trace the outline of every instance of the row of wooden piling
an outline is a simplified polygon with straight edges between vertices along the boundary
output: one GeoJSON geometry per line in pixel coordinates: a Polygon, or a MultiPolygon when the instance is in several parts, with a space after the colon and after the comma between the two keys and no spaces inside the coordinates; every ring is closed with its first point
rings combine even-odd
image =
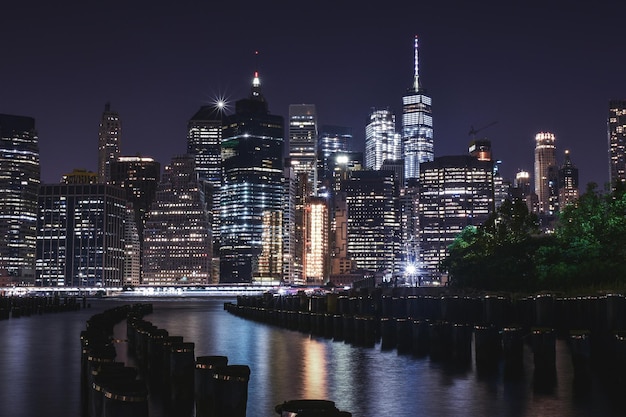
{"type": "Polygon", "coordinates": [[[195,345],[191,342],[185,342],[182,336],[171,336],[167,330],[158,328],[148,321],[138,317],[129,317],[127,331],[129,352],[134,358],[142,374],[148,382],[151,393],[161,398],[163,408],[171,414],[179,416],[191,416],[195,410],[195,417],[212,417],[223,416],[242,417],[246,415],[250,369],[247,365],[229,365],[227,356],[194,356],[195,345]]]}
{"type": "Polygon", "coordinates": [[[344,295],[335,293],[309,296],[305,294],[282,296],[267,294],[260,296],[239,296],[236,304],[226,303],[225,309],[236,315],[274,325],[361,346],[373,347],[378,342],[382,350],[396,349],[400,353],[411,353],[417,356],[429,356],[433,359],[453,361],[458,364],[468,364],[473,356],[478,370],[497,370],[502,363],[505,374],[511,376],[519,375],[523,367],[523,348],[526,343],[532,350],[537,382],[550,383],[555,372],[556,360],[556,341],[559,337],[567,340],[572,356],[575,384],[584,388],[591,380],[591,370],[595,365],[612,384],[626,387],[626,301],[623,295],[614,294],[592,297],[574,297],[562,298],[547,294],[515,300],[502,295],[468,296],[439,296],[427,295],[389,296],[375,293],[344,295]]]}
{"type": "MultiPolygon", "coordinates": [[[[81,307],[81,300],[77,297],[73,296],[65,297],[56,296],[0,296],[0,320],[12,318],[28,317],[34,315],[72,311],[78,311],[81,307]]],[[[82,300],[83,309],[87,306],[84,297],[82,300]]]]}

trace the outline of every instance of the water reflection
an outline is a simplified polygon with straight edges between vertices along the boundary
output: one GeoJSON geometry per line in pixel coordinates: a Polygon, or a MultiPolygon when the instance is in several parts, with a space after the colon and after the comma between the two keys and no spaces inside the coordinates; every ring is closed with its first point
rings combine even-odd
{"type": "MultiPolygon", "coordinates": [[[[623,415],[621,407],[608,396],[606,387],[594,379],[586,396],[575,397],[571,356],[564,341],[557,340],[556,378],[543,390],[534,374],[532,351],[524,345],[522,370],[515,376],[506,376],[501,367],[485,373],[477,373],[474,358],[460,366],[451,366],[448,362],[397,354],[396,350],[382,351],[379,344],[372,348],[356,347],[350,344],[245,320],[223,311],[224,299],[214,298],[170,300],[153,299],[154,313],[144,318],[158,326],[195,344],[195,356],[220,355],[227,356],[230,364],[245,364],[251,368],[247,416],[252,417],[271,417],[276,405],[288,400],[309,398],[332,400],[340,410],[349,411],[356,417],[395,416],[473,416],[482,415],[519,417],[541,415],[554,416],[623,415]]],[[[109,300],[93,301],[91,310],[0,321],[0,416],[79,416],[79,393],[80,331],[85,328],[87,317],[116,305],[148,300],[109,300]]],[[[165,417],[161,410],[154,409],[150,417],[165,417]]],[[[118,355],[124,356],[124,344],[119,344],[118,355]]]]}

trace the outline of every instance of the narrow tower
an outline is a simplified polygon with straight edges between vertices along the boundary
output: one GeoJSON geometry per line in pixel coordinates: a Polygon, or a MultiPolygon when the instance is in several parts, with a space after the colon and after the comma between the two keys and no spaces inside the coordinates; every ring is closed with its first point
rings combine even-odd
{"type": "Polygon", "coordinates": [[[434,157],[433,127],[431,107],[431,97],[426,94],[426,90],[422,88],[419,76],[418,36],[416,36],[414,42],[414,75],[413,84],[403,97],[402,134],[402,155],[405,162],[405,181],[409,182],[419,178],[419,167],[420,163],[433,161],[434,157]]]}
{"type": "Polygon", "coordinates": [[[110,110],[110,103],[106,102],[99,127],[98,165],[98,175],[100,183],[106,183],[110,182],[110,164],[115,161],[120,154],[120,143],[121,125],[118,113],[110,110]]]}

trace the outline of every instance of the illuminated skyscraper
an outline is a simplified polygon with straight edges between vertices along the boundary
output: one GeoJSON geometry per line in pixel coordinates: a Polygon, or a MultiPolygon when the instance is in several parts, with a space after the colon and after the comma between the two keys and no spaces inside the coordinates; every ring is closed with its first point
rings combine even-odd
{"type": "Polygon", "coordinates": [[[315,105],[309,104],[290,104],[289,109],[289,158],[296,174],[306,174],[307,181],[312,185],[309,187],[311,194],[316,195],[317,189],[317,151],[318,131],[316,110],[315,105]]]}
{"type": "Polygon", "coordinates": [[[224,176],[220,205],[221,209],[220,282],[250,282],[259,283],[280,282],[283,273],[282,256],[282,222],[284,190],[283,181],[283,171],[284,117],[269,114],[268,105],[262,94],[258,73],[255,73],[250,97],[236,101],[235,114],[225,116],[222,144],[222,160],[224,176]]]}
{"type": "Polygon", "coordinates": [[[204,185],[205,198],[209,206],[214,242],[214,250],[218,250],[219,246],[220,202],[220,193],[222,182],[221,149],[222,121],[224,106],[219,104],[202,106],[192,117],[188,123],[187,146],[187,153],[194,156],[196,167],[200,180],[204,185]]]}
{"type": "Polygon", "coordinates": [[[147,217],[144,233],[143,261],[143,283],[150,285],[187,284],[211,284],[211,268],[212,240],[208,214],[201,185],[198,179],[193,156],[189,155],[173,157],[171,164],[165,167],[162,179],[157,189],[155,198],[147,217]]]}
{"type": "Polygon", "coordinates": [[[425,274],[432,276],[437,276],[439,263],[446,256],[448,247],[465,227],[469,225],[477,226],[483,223],[493,210],[493,163],[489,161],[481,161],[469,155],[447,156],[435,158],[432,162],[424,162],[420,171],[419,219],[420,229],[420,262],[425,274]]]}
{"type": "Polygon", "coordinates": [[[311,197],[307,202],[306,206],[305,225],[305,231],[304,271],[307,284],[323,285],[325,279],[328,275],[328,226],[328,204],[325,198],[319,197],[311,197]]]}
{"type": "Polygon", "coordinates": [[[379,170],[382,165],[383,161],[390,159],[393,160],[401,159],[402,154],[401,149],[401,140],[400,135],[396,133],[395,120],[395,116],[389,109],[383,110],[373,110],[371,114],[367,117],[365,144],[365,165],[366,169],[379,170]]]}
{"type": "Polygon", "coordinates": [[[146,217],[154,200],[157,188],[160,181],[160,163],[156,161],[152,158],[136,156],[132,157],[125,156],[121,156],[110,163],[110,183],[119,187],[125,190],[127,201],[131,203],[134,211],[134,219],[139,234],[140,242],[143,242],[143,233],[146,217]]]}
{"type": "Polygon", "coordinates": [[[571,161],[569,150],[565,150],[565,159],[559,170],[559,182],[558,186],[559,192],[559,206],[561,210],[568,204],[575,202],[579,196],[579,189],[578,170],[571,161]]]}
{"type": "Polygon", "coordinates": [[[37,227],[37,199],[40,182],[40,168],[38,140],[34,119],[29,117],[0,114],[0,281],[7,285],[21,283],[33,283],[35,276],[35,259],[37,227]]]}
{"type": "Polygon", "coordinates": [[[433,124],[431,106],[431,98],[422,87],[419,78],[418,43],[418,39],[416,35],[414,43],[414,76],[413,85],[403,97],[402,138],[402,156],[405,162],[405,180],[418,179],[420,170],[419,167],[422,162],[432,161],[434,157],[433,124]]]}
{"type": "Polygon", "coordinates": [[[555,135],[548,132],[539,132],[535,137],[536,142],[534,168],[535,192],[538,199],[538,208],[539,214],[552,215],[555,211],[555,207],[552,196],[556,194],[550,190],[556,189],[557,177],[555,135]]]}
{"type": "Polygon", "coordinates": [[[611,100],[609,103],[608,128],[609,164],[609,179],[612,186],[617,182],[626,183],[626,100],[611,100]]]}
{"type": "Polygon", "coordinates": [[[100,286],[109,287],[120,287],[123,283],[125,256],[126,199],[124,190],[111,185],[91,182],[90,176],[83,171],[75,171],[76,175],[67,175],[65,184],[45,184],[40,187],[37,244],[37,273],[36,284],[45,286],[90,287],[100,286]]]}
{"type": "Polygon", "coordinates": [[[318,179],[320,192],[326,192],[331,188],[330,183],[332,180],[332,160],[337,152],[346,152],[348,149],[348,143],[352,143],[352,130],[347,127],[327,125],[321,128],[318,141],[318,179]]]}
{"type": "Polygon", "coordinates": [[[398,273],[401,267],[399,208],[398,193],[393,171],[355,171],[345,182],[345,189],[347,212],[347,256],[355,262],[357,268],[382,273],[390,279],[392,275],[398,273]]]}
{"type": "Polygon", "coordinates": [[[111,111],[110,107],[110,103],[106,103],[99,127],[98,163],[98,174],[100,182],[105,183],[110,182],[110,164],[117,159],[120,154],[121,126],[119,115],[117,112],[111,111]]]}

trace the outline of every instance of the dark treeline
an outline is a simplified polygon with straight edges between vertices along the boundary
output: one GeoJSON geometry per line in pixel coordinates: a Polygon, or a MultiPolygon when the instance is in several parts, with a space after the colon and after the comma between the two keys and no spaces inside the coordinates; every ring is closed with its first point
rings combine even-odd
{"type": "Polygon", "coordinates": [[[494,291],[534,292],[548,290],[555,291],[580,291],[604,289],[623,289],[626,285],[626,202],[626,189],[622,186],[616,187],[611,193],[603,194],[597,190],[597,185],[592,183],[575,204],[567,205],[558,215],[554,232],[550,234],[541,233],[537,216],[529,212],[524,202],[507,200],[485,223],[478,227],[470,226],[464,229],[449,248],[449,255],[441,262],[441,269],[449,274],[452,287],[494,291]]]}

